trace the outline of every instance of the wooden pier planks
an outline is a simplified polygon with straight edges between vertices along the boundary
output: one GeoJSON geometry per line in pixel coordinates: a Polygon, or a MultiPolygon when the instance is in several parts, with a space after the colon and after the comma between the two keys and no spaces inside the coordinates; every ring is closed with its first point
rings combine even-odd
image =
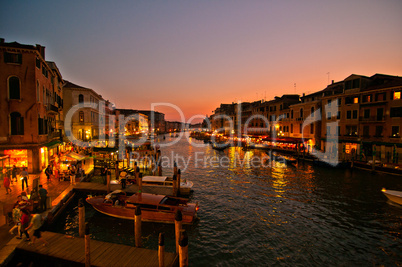
{"type": "MultiPolygon", "coordinates": [[[[105,193],[107,190],[107,186],[103,184],[98,183],[84,182],[80,182],[73,186],[74,190],[89,192],[94,192],[105,193]]],[[[145,193],[157,194],[162,195],[170,195],[172,194],[172,190],[168,188],[163,188],[155,186],[143,186],[142,188],[142,192],[145,193]]],[[[138,192],[138,186],[134,184],[133,185],[129,185],[123,190],[129,193],[134,193],[138,192]]],[[[115,191],[113,190],[121,189],[121,185],[119,184],[110,184],[110,191],[115,191]]]]}
{"type": "MultiPolygon", "coordinates": [[[[158,266],[158,252],[150,249],[139,248],[118,244],[104,242],[95,240],[91,240],[90,246],[91,254],[91,266],[158,266]]],[[[24,251],[28,251],[34,253],[78,263],[85,264],[85,257],[84,238],[69,238],[65,235],[51,232],[44,232],[43,237],[49,242],[49,246],[43,247],[41,242],[37,240],[35,245],[29,245],[28,242],[22,242],[17,246],[17,250],[24,251]]],[[[165,253],[165,262],[166,266],[176,266],[178,262],[178,256],[174,253],[165,253]]]]}

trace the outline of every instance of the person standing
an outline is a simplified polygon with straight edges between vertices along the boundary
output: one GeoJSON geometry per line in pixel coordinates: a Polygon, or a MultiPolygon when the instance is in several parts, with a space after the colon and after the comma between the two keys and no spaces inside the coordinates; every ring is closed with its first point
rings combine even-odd
{"type": "Polygon", "coordinates": [[[27,230],[29,230],[31,228],[34,230],[33,235],[32,243],[29,244],[34,244],[36,239],[39,239],[43,244],[43,246],[47,246],[48,244],[48,242],[42,238],[41,233],[41,229],[43,222],[42,216],[39,214],[34,214],[32,219],[31,222],[26,229],[27,230]]]}
{"type": "Polygon", "coordinates": [[[45,170],[45,173],[47,177],[47,180],[50,181],[52,173],[52,170],[50,165],[49,164],[45,170]]]}
{"type": "Polygon", "coordinates": [[[26,167],[23,167],[23,169],[20,175],[21,175],[22,187],[22,191],[24,191],[24,184],[25,182],[27,189],[28,187],[28,181],[29,175],[26,169],[26,167]]]}
{"type": "Polygon", "coordinates": [[[3,183],[4,186],[6,190],[6,194],[9,194],[9,191],[11,194],[10,184],[10,180],[9,176],[7,172],[5,172],[3,183]]]}
{"type": "Polygon", "coordinates": [[[17,167],[15,166],[17,165],[13,165],[12,172],[12,181],[13,179],[16,183],[17,181],[17,175],[19,171],[17,167]]]}
{"type": "Polygon", "coordinates": [[[12,212],[12,216],[14,224],[14,226],[9,230],[10,234],[14,235],[14,230],[17,229],[18,229],[17,234],[21,233],[20,232],[20,227],[21,211],[18,207],[14,207],[12,212]]]}
{"type": "Polygon", "coordinates": [[[22,239],[22,234],[25,234],[26,238],[26,241],[30,241],[29,232],[28,234],[27,228],[29,225],[30,221],[30,217],[29,212],[25,209],[23,209],[21,210],[22,214],[20,222],[21,224],[20,236],[16,238],[18,239],[22,239]]]}
{"type": "Polygon", "coordinates": [[[47,200],[47,195],[48,193],[46,189],[44,189],[42,185],[39,185],[39,191],[38,191],[40,198],[40,208],[42,212],[47,210],[47,204],[46,206],[47,200]]]}

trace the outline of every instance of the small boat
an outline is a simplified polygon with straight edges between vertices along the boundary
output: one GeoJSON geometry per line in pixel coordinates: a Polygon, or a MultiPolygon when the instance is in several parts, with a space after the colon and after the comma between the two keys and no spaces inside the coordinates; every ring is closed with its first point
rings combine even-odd
{"type": "MultiPolygon", "coordinates": [[[[173,186],[173,179],[172,177],[162,176],[144,176],[142,179],[142,185],[145,186],[152,186],[168,188],[172,188],[173,186]]],[[[185,180],[181,180],[180,183],[180,195],[189,195],[191,192],[193,184],[193,182],[185,180]]]]}
{"type": "Polygon", "coordinates": [[[255,144],[252,146],[256,149],[268,149],[271,147],[269,145],[265,144],[255,144]]]}
{"type": "Polygon", "coordinates": [[[214,142],[213,144],[212,142],[212,148],[216,150],[222,151],[227,148],[231,146],[230,145],[229,143],[218,143],[214,142]]]}
{"type": "Polygon", "coordinates": [[[142,221],[148,222],[171,223],[175,223],[175,214],[178,209],[182,212],[182,220],[183,224],[192,224],[197,218],[198,203],[188,203],[186,199],[162,195],[143,193],[136,193],[128,197],[125,192],[121,190],[116,190],[105,196],[88,197],[86,200],[96,210],[109,216],[124,219],[134,220],[135,216],[135,210],[136,206],[139,206],[141,210],[141,217],[142,221]]]}
{"type": "Polygon", "coordinates": [[[276,161],[281,161],[287,164],[293,164],[297,162],[297,159],[294,158],[290,156],[282,155],[277,154],[279,153],[273,152],[272,154],[274,157],[276,161]]]}
{"type": "Polygon", "coordinates": [[[382,190],[382,191],[387,198],[393,202],[394,202],[398,204],[402,205],[402,191],[388,190],[387,191],[384,187],[382,190]]]}

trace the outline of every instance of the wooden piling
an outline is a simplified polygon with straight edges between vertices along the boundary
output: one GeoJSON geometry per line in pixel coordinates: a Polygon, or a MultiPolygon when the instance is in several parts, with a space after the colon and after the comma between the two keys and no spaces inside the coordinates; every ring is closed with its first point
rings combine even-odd
{"type": "Polygon", "coordinates": [[[79,235],[80,237],[84,237],[85,233],[86,226],[85,219],[85,208],[84,203],[82,198],[80,199],[79,200],[78,206],[79,214],[79,235]]]}
{"type": "Polygon", "coordinates": [[[174,162],[174,168],[173,170],[174,172],[173,171],[174,175],[178,175],[177,174],[178,171],[176,162],[174,162]]]}
{"type": "Polygon", "coordinates": [[[87,223],[85,223],[85,256],[85,267],[89,267],[91,266],[90,255],[90,243],[89,228],[89,224],[87,223]]]}
{"type": "Polygon", "coordinates": [[[119,162],[120,161],[116,160],[115,165],[115,178],[118,179],[119,175],[119,162]]]}
{"type": "Polygon", "coordinates": [[[161,176],[162,176],[162,168],[160,162],[158,165],[158,175],[161,176]]]}
{"type": "Polygon", "coordinates": [[[373,147],[372,152],[373,150],[372,155],[373,155],[372,162],[372,171],[375,171],[375,167],[376,155],[376,146],[374,143],[373,147]]]}
{"type": "Polygon", "coordinates": [[[135,245],[136,247],[140,247],[142,246],[141,241],[141,211],[140,206],[136,206],[135,209],[135,245]]]}
{"type": "Polygon", "coordinates": [[[179,253],[179,245],[180,235],[180,231],[182,228],[182,214],[180,210],[176,210],[175,217],[175,233],[176,249],[176,253],[179,253]]]}
{"type": "Polygon", "coordinates": [[[139,182],[139,177],[140,169],[138,166],[135,170],[136,183],[138,186],[139,182]]]}
{"type": "Polygon", "coordinates": [[[164,240],[164,233],[160,233],[159,236],[158,249],[158,253],[159,267],[164,267],[165,263],[164,262],[165,253],[164,240]]]}
{"type": "Polygon", "coordinates": [[[172,194],[173,196],[177,196],[177,177],[174,173],[172,180],[173,178],[172,194]]]}
{"type": "Polygon", "coordinates": [[[107,173],[106,175],[107,179],[106,183],[107,181],[107,193],[111,192],[110,191],[110,185],[111,175],[109,170],[107,169],[106,173],[107,173]]]}
{"type": "Polygon", "coordinates": [[[138,175],[138,193],[142,193],[142,179],[143,175],[144,174],[140,173],[138,175]]]}
{"type": "Polygon", "coordinates": [[[179,168],[177,175],[177,182],[176,180],[177,184],[177,194],[180,195],[180,191],[181,175],[181,171],[179,168]]]}
{"type": "Polygon", "coordinates": [[[185,230],[183,228],[180,232],[180,239],[179,246],[180,244],[179,251],[179,266],[182,267],[187,267],[188,265],[188,236],[185,230]]]}

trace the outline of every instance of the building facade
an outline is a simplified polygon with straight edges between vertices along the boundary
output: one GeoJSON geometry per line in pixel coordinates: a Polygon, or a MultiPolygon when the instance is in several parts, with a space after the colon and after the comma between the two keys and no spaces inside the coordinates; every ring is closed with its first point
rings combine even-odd
{"type": "Polygon", "coordinates": [[[62,134],[62,119],[63,95],[61,85],[63,81],[62,76],[55,63],[45,61],[45,47],[21,44],[15,42],[7,43],[4,39],[0,39],[0,96],[0,125],[0,153],[10,155],[12,165],[16,165],[20,167],[27,167],[29,172],[38,172],[45,167],[55,156],[59,152],[62,134]]]}
{"type": "Polygon", "coordinates": [[[402,126],[402,77],[380,74],[376,74],[370,77],[353,74],[341,81],[333,82],[324,89],[314,93],[300,97],[296,95],[284,95],[269,101],[258,101],[251,103],[241,103],[241,109],[239,104],[221,104],[211,116],[212,130],[224,130],[225,134],[229,134],[233,131],[239,132],[236,122],[241,117],[241,130],[242,134],[246,126],[248,135],[265,136],[263,140],[292,144],[289,148],[299,145],[311,153],[315,149],[331,153],[340,160],[366,160],[375,156],[378,161],[389,163],[397,163],[402,161],[399,156],[402,152],[401,130],[402,126]]]}
{"type": "Polygon", "coordinates": [[[101,135],[107,136],[111,133],[110,130],[114,131],[114,121],[111,113],[107,113],[114,111],[110,106],[110,102],[103,99],[102,96],[95,92],[94,90],[77,85],[66,80],[63,86],[63,97],[64,101],[63,110],[64,117],[66,122],[67,116],[71,116],[71,125],[65,125],[65,133],[68,141],[68,136],[73,135],[76,139],[84,141],[91,141],[98,140],[101,135]]]}

